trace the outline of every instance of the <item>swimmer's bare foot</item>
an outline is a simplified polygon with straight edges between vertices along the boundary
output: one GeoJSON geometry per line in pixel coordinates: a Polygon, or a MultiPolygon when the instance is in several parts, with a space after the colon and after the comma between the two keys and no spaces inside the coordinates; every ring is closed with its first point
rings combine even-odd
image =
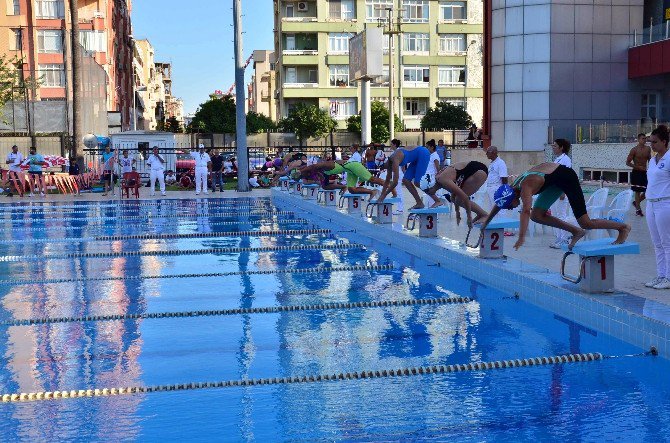
{"type": "Polygon", "coordinates": [[[434,202],[430,207],[431,208],[436,208],[442,206],[443,206],[443,202],[441,201],[436,201],[438,202],[434,202]]]}
{"type": "Polygon", "coordinates": [[[625,242],[631,230],[631,226],[629,225],[624,225],[622,228],[618,229],[619,234],[618,235],[616,239],[613,243],[614,244],[621,244],[625,242]]]}
{"type": "Polygon", "coordinates": [[[577,233],[572,235],[572,238],[568,246],[568,250],[572,250],[576,243],[582,238],[586,235],[586,231],[582,229],[580,229],[577,233]]]}

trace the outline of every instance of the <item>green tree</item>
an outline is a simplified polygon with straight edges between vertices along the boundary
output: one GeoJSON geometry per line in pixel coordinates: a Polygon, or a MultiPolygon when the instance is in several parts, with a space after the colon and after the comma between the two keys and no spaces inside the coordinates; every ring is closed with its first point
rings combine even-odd
{"type": "Polygon", "coordinates": [[[266,132],[270,130],[276,129],[276,124],[268,117],[262,114],[257,113],[253,111],[248,111],[246,118],[246,126],[247,134],[266,132]]]}
{"type": "Polygon", "coordinates": [[[316,106],[303,103],[298,103],[290,112],[287,117],[281,120],[279,126],[283,131],[295,133],[301,147],[303,143],[307,138],[316,138],[324,136],[336,128],[336,122],[332,119],[327,111],[316,106]]]}
{"type": "Polygon", "coordinates": [[[236,115],[235,102],[231,95],[225,95],[220,98],[211,94],[209,100],[201,104],[195,114],[192,123],[192,127],[197,128],[202,128],[202,132],[215,133],[236,133],[236,115]]]}
{"type": "Polygon", "coordinates": [[[462,106],[457,106],[444,102],[436,102],[435,106],[428,109],[421,122],[421,129],[426,130],[452,130],[468,129],[473,123],[472,118],[462,106]]]}
{"type": "MultiPolygon", "coordinates": [[[[371,141],[375,143],[384,143],[388,142],[390,137],[389,124],[389,112],[385,105],[379,101],[373,101],[371,104],[371,141]]],[[[347,122],[347,130],[350,132],[361,134],[362,130],[361,114],[350,116],[347,122]]],[[[394,117],[394,131],[399,132],[404,130],[404,126],[401,119],[396,114],[394,117]]]]}
{"type": "Polygon", "coordinates": [[[177,119],[175,116],[170,116],[165,123],[165,130],[170,132],[177,133],[181,133],[185,132],[181,124],[177,119]]]}

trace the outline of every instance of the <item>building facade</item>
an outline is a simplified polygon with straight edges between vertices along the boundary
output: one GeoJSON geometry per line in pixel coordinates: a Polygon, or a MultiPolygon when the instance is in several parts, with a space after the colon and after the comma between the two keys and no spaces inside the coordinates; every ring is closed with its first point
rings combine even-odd
{"type": "MultiPolygon", "coordinates": [[[[402,119],[407,128],[418,128],[422,117],[428,108],[440,100],[464,106],[475,122],[481,122],[483,109],[482,33],[483,29],[483,5],[481,1],[413,0],[314,0],[298,1],[274,0],[277,103],[277,116],[283,119],[297,102],[310,103],[329,110],[341,127],[346,126],[346,119],[360,111],[360,93],[356,83],[352,82],[349,75],[349,38],[367,28],[380,26],[380,22],[386,19],[389,7],[400,11],[401,33],[393,37],[394,77],[393,109],[402,119]]],[[[389,38],[385,36],[384,75],[373,81],[371,94],[373,100],[389,103],[388,73],[389,59],[389,38]]]]}
{"type": "MultiPolygon", "coordinates": [[[[73,3],[69,0],[13,0],[0,3],[0,28],[7,38],[0,38],[0,53],[21,60],[20,69],[23,77],[38,80],[36,88],[27,92],[29,99],[35,101],[72,101],[72,76],[70,60],[72,60],[70,7],[73,3]]],[[[124,128],[129,128],[132,99],[132,52],[130,47],[131,21],[131,0],[97,0],[93,1],[79,0],[77,4],[79,17],[79,41],[84,55],[103,68],[108,77],[105,95],[107,111],[120,113],[124,128]]],[[[88,72],[82,72],[82,79],[87,78],[88,72]]],[[[84,62],[83,67],[92,66],[84,62]]],[[[91,90],[84,85],[84,91],[91,90]]]]}
{"type": "Polygon", "coordinates": [[[252,55],[254,64],[254,71],[248,89],[248,93],[247,104],[248,110],[264,115],[277,122],[276,87],[275,62],[275,52],[267,50],[255,50],[252,55]]]}

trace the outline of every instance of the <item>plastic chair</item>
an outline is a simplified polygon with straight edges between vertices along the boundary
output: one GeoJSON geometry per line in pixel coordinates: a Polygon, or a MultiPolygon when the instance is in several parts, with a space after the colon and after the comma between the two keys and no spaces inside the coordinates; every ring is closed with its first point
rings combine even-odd
{"type": "Polygon", "coordinates": [[[141,185],[141,180],[140,176],[138,172],[129,172],[125,173],[121,181],[121,198],[123,198],[125,192],[126,198],[130,198],[131,193],[137,198],[139,198],[139,189],[141,185]]]}

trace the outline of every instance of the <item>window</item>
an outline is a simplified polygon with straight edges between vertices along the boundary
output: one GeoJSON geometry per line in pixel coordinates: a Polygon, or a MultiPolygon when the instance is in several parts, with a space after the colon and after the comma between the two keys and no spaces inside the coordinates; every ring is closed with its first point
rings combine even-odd
{"type": "Polygon", "coordinates": [[[430,43],[429,34],[425,33],[404,33],[403,36],[403,50],[409,52],[429,52],[430,47],[430,43]]]}
{"type": "Polygon", "coordinates": [[[465,34],[441,34],[439,40],[439,52],[442,53],[452,54],[466,51],[466,38],[465,34]]]}
{"type": "Polygon", "coordinates": [[[330,86],[336,86],[340,87],[345,86],[350,86],[349,71],[349,65],[329,65],[329,82],[330,86]]]}
{"type": "Polygon", "coordinates": [[[655,93],[643,93],[641,96],[641,118],[646,119],[657,120],[658,99],[658,95],[655,93]]]}
{"type": "Polygon", "coordinates": [[[106,33],[105,31],[95,31],[85,30],[80,32],[80,44],[83,46],[84,50],[90,53],[97,52],[107,52],[106,46],[107,42],[106,33]]]}
{"type": "Polygon", "coordinates": [[[465,66],[449,66],[447,67],[439,67],[438,72],[438,86],[461,86],[465,84],[465,66]]]}
{"type": "Polygon", "coordinates": [[[356,115],[357,111],[356,106],[356,98],[334,98],[330,100],[330,113],[332,118],[339,119],[346,119],[352,115],[356,115]]]}
{"type": "Polygon", "coordinates": [[[65,87],[65,76],[64,65],[60,64],[40,64],[38,69],[39,69],[40,86],[45,87],[65,87]]]}
{"type": "Polygon", "coordinates": [[[420,23],[427,23],[429,20],[429,4],[428,0],[403,0],[404,15],[403,18],[405,22],[420,23]]]}
{"type": "Polygon", "coordinates": [[[286,12],[285,17],[290,17],[288,18],[294,17],[295,7],[295,5],[291,3],[286,5],[286,12]]]}
{"type": "Polygon", "coordinates": [[[10,43],[10,50],[21,50],[22,48],[22,29],[18,28],[20,29],[11,29],[11,35],[13,38],[11,42],[10,43]]]}
{"type": "Polygon", "coordinates": [[[441,101],[455,106],[459,106],[465,109],[466,107],[466,99],[460,98],[446,98],[439,100],[441,101]]]}
{"type": "Polygon", "coordinates": [[[329,18],[333,20],[352,20],[355,18],[354,9],[354,0],[329,0],[329,18]]]}
{"type": "Polygon", "coordinates": [[[403,66],[403,79],[405,82],[424,83],[429,83],[429,67],[409,66],[403,66]]]}
{"type": "Polygon", "coordinates": [[[391,8],[395,2],[392,0],[366,0],[366,21],[372,22],[376,21],[380,19],[386,19],[387,15],[387,11],[386,8],[391,8]]]}
{"type": "Polygon", "coordinates": [[[38,30],[38,53],[63,53],[63,34],[61,30],[38,30]]]}
{"type": "Polygon", "coordinates": [[[328,54],[349,54],[349,39],[351,38],[351,34],[347,33],[329,33],[329,39],[328,54]]]}
{"type": "Polygon", "coordinates": [[[36,17],[46,19],[51,18],[56,19],[64,17],[64,4],[63,0],[38,0],[35,2],[36,10],[36,17]]]}
{"type": "Polygon", "coordinates": [[[427,108],[427,103],[426,99],[422,98],[409,98],[404,100],[405,104],[404,113],[405,116],[412,116],[425,115],[427,108]]]}
{"type": "Polygon", "coordinates": [[[20,7],[20,0],[12,0],[12,4],[11,8],[8,12],[8,15],[19,15],[21,14],[20,7]]]}
{"type": "Polygon", "coordinates": [[[464,20],[467,18],[466,7],[466,2],[445,1],[440,3],[440,20],[445,21],[460,20],[464,20]]]}

